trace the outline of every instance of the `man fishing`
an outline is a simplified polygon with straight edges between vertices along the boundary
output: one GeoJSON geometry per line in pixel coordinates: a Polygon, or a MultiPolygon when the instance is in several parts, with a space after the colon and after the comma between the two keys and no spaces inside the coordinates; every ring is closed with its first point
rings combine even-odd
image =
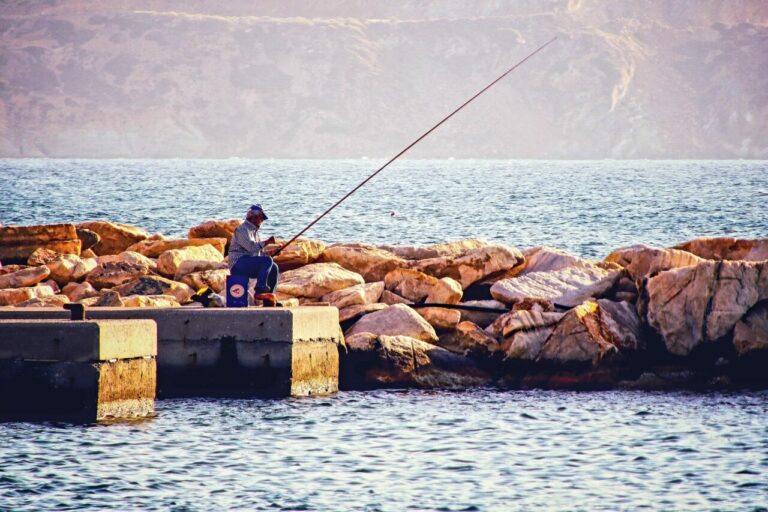
{"type": "Polygon", "coordinates": [[[255,300],[270,299],[277,285],[279,274],[278,268],[271,257],[265,254],[264,249],[267,245],[276,243],[273,235],[262,243],[258,232],[262,223],[268,219],[260,204],[254,204],[247,210],[245,220],[235,230],[231,240],[228,254],[230,271],[231,274],[256,279],[255,300]]]}

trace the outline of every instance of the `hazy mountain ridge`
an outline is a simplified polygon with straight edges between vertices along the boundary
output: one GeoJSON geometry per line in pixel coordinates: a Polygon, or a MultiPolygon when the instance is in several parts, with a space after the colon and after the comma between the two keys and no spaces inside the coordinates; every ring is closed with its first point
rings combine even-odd
{"type": "Polygon", "coordinates": [[[768,9],[759,2],[676,2],[572,2],[521,2],[513,12],[508,3],[408,2],[392,4],[342,1],[298,4],[265,1],[257,7],[233,2],[220,7],[210,2],[112,2],[95,10],[88,2],[12,3],[0,7],[0,156],[189,157],[268,156],[283,157],[384,157],[393,153],[539,44],[556,34],[559,40],[423,143],[411,156],[557,158],[768,158],[768,9]]]}

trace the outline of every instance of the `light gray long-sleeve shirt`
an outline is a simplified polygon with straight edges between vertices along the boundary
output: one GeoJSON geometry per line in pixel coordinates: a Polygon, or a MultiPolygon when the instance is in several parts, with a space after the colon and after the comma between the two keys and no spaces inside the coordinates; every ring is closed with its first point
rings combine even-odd
{"type": "Polygon", "coordinates": [[[233,236],[230,242],[228,257],[229,268],[232,269],[240,257],[244,256],[263,256],[265,244],[261,242],[258,232],[259,228],[249,221],[245,220],[234,231],[233,236]]]}

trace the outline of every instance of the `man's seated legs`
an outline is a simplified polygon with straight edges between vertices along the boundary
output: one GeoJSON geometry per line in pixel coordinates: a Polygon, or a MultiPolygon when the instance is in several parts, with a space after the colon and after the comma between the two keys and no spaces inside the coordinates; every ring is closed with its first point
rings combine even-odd
{"type": "Polygon", "coordinates": [[[269,256],[241,256],[230,271],[232,275],[238,275],[256,279],[256,293],[271,292],[277,284],[278,273],[277,266],[269,256]]]}

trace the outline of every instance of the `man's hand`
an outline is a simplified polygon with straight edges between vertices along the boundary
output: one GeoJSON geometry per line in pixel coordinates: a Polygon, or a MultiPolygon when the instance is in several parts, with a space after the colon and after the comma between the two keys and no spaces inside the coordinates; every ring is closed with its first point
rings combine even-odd
{"type": "Polygon", "coordinates": [[[265,246],[267,245],[271,245],[276,243],[276,240],[274,236],[270,236],[267,240],[264,241],[265,246]]]}

